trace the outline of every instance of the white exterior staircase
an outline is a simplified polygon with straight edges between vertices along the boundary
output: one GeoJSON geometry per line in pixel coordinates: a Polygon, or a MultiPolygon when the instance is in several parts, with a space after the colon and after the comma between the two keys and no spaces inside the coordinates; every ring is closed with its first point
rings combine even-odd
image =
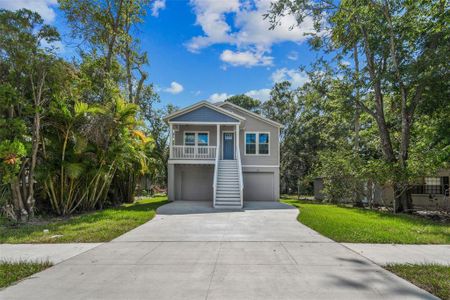
{"type": "Polygon", "coordinates": [[[217,178],[215,196],[215,208],[242,208],[242,200],[241,177],[242,175],[238,160],[218,160],[217,178]]]}

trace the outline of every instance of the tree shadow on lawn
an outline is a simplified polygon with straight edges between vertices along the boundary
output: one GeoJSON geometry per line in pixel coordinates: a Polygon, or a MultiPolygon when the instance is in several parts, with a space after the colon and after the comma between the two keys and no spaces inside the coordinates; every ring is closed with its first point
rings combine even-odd
{"type": "Polygon", "coordinates": [[[108,208],[101,210],[86,212],[68,217],[52,217],[45,219],[46,223],[42,224],[30,224],[8,225],[6,221],[2,219],[0,231],[0,243],[10,242],[17,243],[21,240],[25,243],[38,243],[43,242],[48,243],[69,242],[65,240],[56,238],[52,241],[52,236],[59,235],[64,233],[77,231],[85,233],[88,231],[93,232],[98,230],[107,231],[109,226],[110,231],[120,231],[120,228],[112,228],[118,225],[125,225],[130,228],[130,225],[124,223],[131,223],[139,225],[153,217],[156,213],[156,209],[161,206],[170,202],[161,197],[160,201],[155,200],[148,202],[145,200],[131,204],[123,204],[117,207],[108,208]],[[48,230],[49,234],[45,234],[43,230],[48,230]],[[153,213],[149,217],[148,213],[153,213]],[[34,236],[36,241],[32,240],[34,236]]]}

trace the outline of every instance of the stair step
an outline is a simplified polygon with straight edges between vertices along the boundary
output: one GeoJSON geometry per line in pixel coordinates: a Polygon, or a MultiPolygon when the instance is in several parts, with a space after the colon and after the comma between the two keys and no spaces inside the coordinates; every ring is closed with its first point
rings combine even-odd
{"type": "Polygon", "coordinates": [[[239,206],[240,208],[240,203],[239,201],[233,202],[222,202],[216,201],[216,206],[239,206]]]}
{"type": "Polygon", "coordinates": [[[219,191],[216,193],[216,197],[219,198],[227,198],[240,197],[240,193],[238,192],[225,192],[219,191]]]}
{"type": "Polygon", "coordinates": [[[218,198],[216,199],[216,203],[219,202],[224,202],[228,203],[235,202],[240,202],[240,198],[218,198]]]}
{"type": "Polygon", "coordinates": [[[216,205],[240,205],[240,201],[239,199],[237,200],[230,201],[216,200],[216,205]]]}
{"type": "Polygon", "coordinates": [[[243,208],[239,205],[240,206],[228,206],[216,205],[216,207],[214,208],[218,209],[222,209],[223,210],[228,209],[232,210],[230,209],[235,210],[241,209],[243,208]]]}

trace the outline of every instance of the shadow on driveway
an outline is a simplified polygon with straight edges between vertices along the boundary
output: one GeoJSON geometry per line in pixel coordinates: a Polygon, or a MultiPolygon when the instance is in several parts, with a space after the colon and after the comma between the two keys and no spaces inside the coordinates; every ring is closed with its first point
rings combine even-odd
{"type": "Polygon", "coordinates": [[[162,215],[175,215],[198,214],[225,213],[231,213],[251,211],[258,210],[292,210],[297,211],[297,208],[283,203],[272,201],[245,201],[243,209],[221,209],[213,208],[211,201],[175,201],[162,206],[157,209],[157,214],[162,215]]]}

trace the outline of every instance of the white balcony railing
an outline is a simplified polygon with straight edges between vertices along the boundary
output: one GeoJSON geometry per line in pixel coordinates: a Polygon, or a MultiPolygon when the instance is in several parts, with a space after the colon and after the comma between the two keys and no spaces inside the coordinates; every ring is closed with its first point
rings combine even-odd
{"type": "Polygon", "coordinates": [[[172,154],[171,159],[199,159],[214,160],[216,157],[216,146],[192,146],[176,145],[172,145],[172,154]]]}

